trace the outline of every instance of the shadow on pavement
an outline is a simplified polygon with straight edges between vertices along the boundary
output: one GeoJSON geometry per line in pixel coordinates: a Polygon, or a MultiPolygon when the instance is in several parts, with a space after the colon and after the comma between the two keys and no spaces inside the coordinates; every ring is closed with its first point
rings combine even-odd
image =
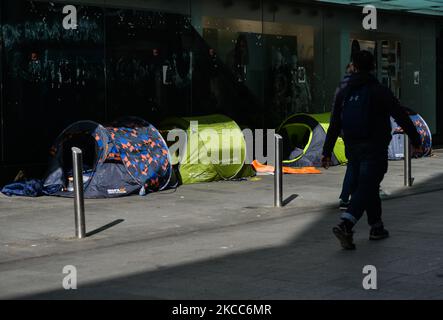
{"type": "Polygon", "coordinates": [[[125,219],[118,219],[114,221],[101,227],[86,233],[86,236],[89,237],[90,237],[94,235],[109,229],[125,221],[123,220],[125,219]]]}
{"type": "Polygon", "coordinates": [[[283,201],[283,206],[287,206],[289,204],[299,196],[298,194],[292,194],[292,195],[288,197],[284,200],[283,201]]]}
{"type": "MultiPolygon", "coordinates": [[[[357,228],[356,239],[357,251],[342,251],[330,230],[338,220],[338,210],[329,208],[320,211],[304,229],[297,226],[297,217],[284,217],[264,227],[266,220],[248,225],[248,234],[261,240],[271,239],[281,232],[291,235],[283,244],[266,247],[257,241],[258,248],[174,266],[161,267],[148,271],[82,285],[80,290],[57,290],[19,297],[19,299],[228,299],[421,299],[442,297],[443,287],[443,249],[440,245],[443,241],[443,216],[436,209],[442,194],[435,191],[417,196],[412,195],[401,199],[385,202],[385,221],[393,237],[382,242],[369,242],[368,229],[363,217],[357,228]],[[379,290],[366,291],[362,287],[362,267],[368,264],[376,265],[378,271],[379,290]],[[295,235],[291,231],[299,228],[295,235]]],[[[242,233],[244,229],[233,231],[228,229],[215,230],[212,234],[205,234],[211,239],[235,237],[235,232],[242,233]]],[[[436,184],[443,179],[443,173],[423,184],[436,184]]],[[[392,197],[400,197],[405,192],[399,192],[392,197]]]]}

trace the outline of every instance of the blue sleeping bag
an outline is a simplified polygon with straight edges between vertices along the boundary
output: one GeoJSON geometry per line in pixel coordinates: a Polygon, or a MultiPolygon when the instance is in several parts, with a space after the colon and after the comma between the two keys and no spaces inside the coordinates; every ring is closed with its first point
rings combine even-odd
{"type": "Polygon", "coordinates": [[[60,185],[48,187],[44,187],[42,181],[37,179],[27,180],[28,181],[17,182],[7,185],[0,191],[7,196],[17,196],[36,197],[45,195],[49,195],[54,193],[60,191],[62,186],[60,185]]]}

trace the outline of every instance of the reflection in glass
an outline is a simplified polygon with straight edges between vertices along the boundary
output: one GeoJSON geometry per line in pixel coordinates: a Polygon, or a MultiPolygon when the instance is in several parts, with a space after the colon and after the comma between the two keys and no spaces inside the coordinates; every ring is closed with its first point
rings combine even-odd
{"type": "Polygon", "coordinates": [[[100,120],[105,116],[104,93],[104,53],[103,12],[101,8],[78,6],[78,28],[74,30],[64,30],[63,25],[62,4],[27,1],[8,1],[1,4],[5,12],[2,26],[4,67],[4,97],[3,101],[4,115],[5,151],[6,163],[45,163],[49,146],[62,129],[70,123],[80,119],[100,120]],[[35,139],[39,143],[30,143],[30,138],[35,139]]]}
{"type": "Polygon", "coordinates": [[[192,35],[188,17],[182,15],[143,11],[106,9],[106,32],[107,78],[108,94],[107,99],[110,118],[114,119],[120,116],[129,115],[140,116],[154,123],[167,115],[187,115],[191,110],[190,102],[192,71],[192,35]]]}
{"type": "MultiPolygon", "coordinates": [[[[254,96],[258,106],[241,106],[241,110],[259,110],[263,110],[265,121],[264,125],[268,127],[276,127],[286,118],[292,114],[299,112],[312,112],[314,108],[312,98],[312,82],[314,66],[314,53],[313,49],[314,37],[313,27],[279,23],[275,23],[247,20],[203,17],[203,37],[230,72],[235,82],[242,84],[247,91],[254,96]]],[[[218,89],[219,81],[213,79],[211,87],[212,95],[216,101],[216,105],[222,105],[229,109],[229,103],[223,102],[222,90],[218,89]]],[[[240,107],[234,111],[234,118],[239,117],[240,107]]]]}

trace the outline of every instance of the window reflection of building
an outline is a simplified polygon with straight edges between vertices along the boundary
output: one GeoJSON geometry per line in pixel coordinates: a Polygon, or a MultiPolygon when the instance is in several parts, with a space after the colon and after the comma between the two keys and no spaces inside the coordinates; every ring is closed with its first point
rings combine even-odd
{"type": "Polygon", "coordinates": [[[226,59],[227,63],[234,75],[236,80],[241,83],[245,82],[247,73],[247,67],[249,63],[249,52],[247,40],[246,36],[243,34],[239,34],[237,39],[235,43],[235,47],[229,52],[226,59]]]}
{"type": "Polygon", "coordinates": [[[374,54],[376,61],[376,68],[375,73],[380,82],[385,86],[391,89],[394,94],[397,98],[401,99],[401,42],[396,40],[395,41],[395,36],[384,34],[378,36],[379,39],[369,40],[358,39],[362,36],[357,34],[358,35],[353,35],[350,41],[351,51],[351,60],[355,51],[362,50],[367,50],[374,54]],[[384,38],[392,38],[389,40],[384,40],[384,38]]]}
{"type": "MultiPolygon", "coordinates": [[[[203,38],[218,54],[220,60],[229,70],[234,81],[245,85],[246,89],[263,105],[266,125],[270,127],[278,125],[288,116],[297,112],[313,112],[311,89],[313,74],[313,53],[314,33],[312,27],[280,23],[275,23],[246,20],[203,17],[203,38]]],[[[221,105],[220,90],[220,85],[217,85],[219,76],[212,76],[211,81],[211,96],[218,100],[214,103],[226,109],[230,107],[221,105]]],[[[242,106],[236,110],[248,108],[247,106],[242,106]]],[[[257,110],[258,105],[249,109],[257,110]]]]}
{"type": "Polygon", "coordinates": [[[218,57],[215,49],[211,48],[209,50],[209,65],[208,70],[210,82],[210,95],[211,105],[214,106],[215,110],[221,110],[222,104],[222,86],[220,74],[220,69],[218,57]]]}
{"type": "Polygon", "coordinates": [[[272,93],[271,108],[274,120],[277,124],[292,114],[300,112],[309,112],[312,100],[305,67],[299,65],[297,49],[297,37],[287,37],[277,36],[276,39],[280,40],[279,43],[272,43],[273,36],[269,38],[269,45],[271,52],[272,59],[271,72],[272,76],[271,78],[273,91],[272,93]],[[286,38],[286,43],[281,41],[286,38]]]}

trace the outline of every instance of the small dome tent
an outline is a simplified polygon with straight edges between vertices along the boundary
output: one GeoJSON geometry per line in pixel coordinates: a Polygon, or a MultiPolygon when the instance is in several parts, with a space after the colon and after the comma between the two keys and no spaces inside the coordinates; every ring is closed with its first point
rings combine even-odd
{"type": "Polygon", "coordinates": [[[179,178],[183,184],[188,184],[232,179],[254,175],[254,171],[250,165],[245,165],[246,153],[246,143],[242,131],[235,121],[223,115],[217,114],[214,115],[179,118],[176,117],[167,119],[160,124],[161,131],[168,132],[175,129],[181,129],[187,136],[186,143],[175,153],[171,155],[173,164],[179,167],[179,178]]]}
{"type": "Polygon", "coordinates": [[[59,186],[58,191],[53,195],[64,196],[72,196],[72,190],[70,186],[72,182],[72,160],[71,147],[81,148],[83,155],[83,165],[84,169],[83,176],[85,198],[106,198],[124,196],[137,192],[146,193],[162,190],[169,185],[173,173],[167,145],[158,131],[150,123],[138,118],[127,118],[113,123],[109,128],[92,121],[82,121],[73,124],[63,131],[56,141],[51,151],[51,157],[49,172],[44,182],[45,187],[54,188],[59,186]]]}
{"type": "MultiPolygon", "coordinates": [[[[313,166],[320,167],[323,147],[325,141],[330,119],[330,113],[314,114],[304,114],[302,113],[293,115],[284,121],[276,131],[283,137],[283,146],[284,150],[283,159],[283,164],[286,166],[298,167],[313,166]]],[[[342,164],[347,162],[343,140],[339,137],[333,150],[332,161],[334,165],[342,164]]]]}
{"type": "MultiPolygon", "coordinates": [[[[421,155],[416,155],[419,157],[423,157],[431,155],[432,149],[432,135],[430,130],[427,124],[423,118],[419,114],[408,108],[405,108],[410,118],[414,124],[417,130],[421,137],[423,152],[421,155]]],[[[404,131],[391,117],[392,133],[393,137],[389,146],[388,151],[388,156],[389,160],[400,160],[404,158],[404,131]]]]}

